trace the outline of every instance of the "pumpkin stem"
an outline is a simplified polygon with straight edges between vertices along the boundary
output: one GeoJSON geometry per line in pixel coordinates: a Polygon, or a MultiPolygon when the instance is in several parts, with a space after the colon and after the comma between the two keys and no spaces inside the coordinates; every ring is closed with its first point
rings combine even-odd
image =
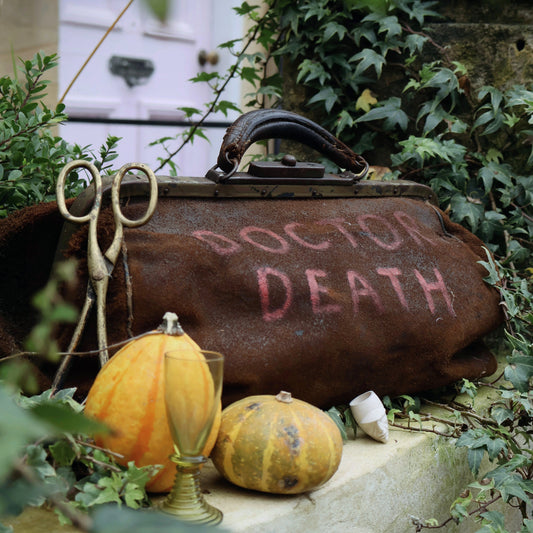
{"type": "Polygon", "coordinates": [[[290,392],[284,391],[280,391],[280,393],[274,398],[278,401],[285,403],[292,403],[292,396],[290,392]]]}
{"type": "Polygon", "coordinates": [[[184,334],[184,331],[178,321],[178,317],[175,313],[171,312],[166,312],[163,317],[163,321],[161,325],[157,329],[167,335],[180,336],[184,334]]]}

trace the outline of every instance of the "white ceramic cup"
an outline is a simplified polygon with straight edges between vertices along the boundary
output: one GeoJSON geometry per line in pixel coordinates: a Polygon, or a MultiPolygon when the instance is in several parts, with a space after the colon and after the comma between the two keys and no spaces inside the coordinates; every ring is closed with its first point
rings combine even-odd
{"type": "Polygon", "coordinates": [[[369,436],[381,442],[388,442],[388,422],[384,405],[376,394],[372,390],[358,396],[351,401],[349,405],[354,418],[360,428],[369,436]]]}

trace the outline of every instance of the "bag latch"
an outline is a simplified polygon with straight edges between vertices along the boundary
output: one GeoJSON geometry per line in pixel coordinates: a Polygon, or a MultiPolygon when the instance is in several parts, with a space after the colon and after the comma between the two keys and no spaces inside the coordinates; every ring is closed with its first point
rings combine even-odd
{"type": "Polygon", "coordinates": [[[323,178],[325,173],[325,167],[319,163],[307,162],[298,162],[293,155],[287,154],[279,161],[254,161],[249,164],[249,174],[258,177],[308,178],[323,178]]]}

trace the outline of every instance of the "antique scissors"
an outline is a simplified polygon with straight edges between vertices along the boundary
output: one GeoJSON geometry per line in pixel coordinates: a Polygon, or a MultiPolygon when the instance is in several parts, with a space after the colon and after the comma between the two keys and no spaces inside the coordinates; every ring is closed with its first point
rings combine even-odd
{"type": "Polygon", "coordinates": [[[68,348],[68,352],[62,362],[54,380],[53,389],[61,379],[69,363],[70,358],[78,343],[87,321],[90,310],[96,301],[98,347],[101,367],[109,360],[107,345],[107,334],[105,314],[108,284],[121,248],[124,232],[124,226],[132,228],[141,226],[148,222],[155,211],[158,195],[157,180],[153,172],[147,165],[140,163],[131,163],[122,166],[113,178],[111,194],[111,205],[114,217],[115,231],[111,245],[103,252],[99,246],[97,233],[98,227],[98,219],[101,207],[103,194],[102,179],[97,168],[90,162],[83,160],[76,160],[66,164],[61,171],[58,178],[56,191],[58,208],[63,217],[68,221],[79,224],[89,223],[88,236],[88,272],[89,276],[85,301],[81,311],[79,320],[68,348]],[[138,170],[144,173],[148,179],[150,188],[149,201],[146,212],[141,218],[132,220],[126,217],[122,212],[120,204],[120,189],[123,178],[130,170],[138,170]],[[66,205],[65,196],[65,182],[69,173],[78,168],[86,168],[92,176],[95,190],[93,206],[89,212],[82,216],[76,216],[70,213],[66,205]]]}

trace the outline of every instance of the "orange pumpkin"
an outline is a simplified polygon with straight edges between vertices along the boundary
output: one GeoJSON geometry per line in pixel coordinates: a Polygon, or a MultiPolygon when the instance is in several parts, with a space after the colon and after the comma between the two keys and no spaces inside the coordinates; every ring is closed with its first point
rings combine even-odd
{"type": "Polygon", "coordinates": [[[294,494],[311,490],[326,482],[337,470],[341,459],[343,442],[340,430],[329,416],[319,409],[305,402],[291,398],[290,393],[282,392],[276,396],[266,395],[251,396],[238,401],[224,409],[219,433],[211,458],[216,468],[228,481],[245,488],[271,493],[294,494]]]}
{"type": "MultiPolygon", "coordinates": [[[[175,451],[167,420],[164,385],[164,352],[179,350],[184,357],[203,358],[200,348],[181,328],[177,322],[173,323],[174,314],[168,312],[165,316],[166,323],[158,330],[131,341],[118,351],[101,370],[97,376],[88,394],[85,409],[86,414],[107,424],[113,431],[109,434],[95,436],[96,444],[122,455],[124,459],[118,459],[119,463],[126,465],[129,461],[134,461],[137,466],[156,465],[163,465],[163,469],[158,472],[145,487],[152,492],[167,492],[172,488],[177,466],[168,458],[175,451]]],[[[221,418],[220,405],[212,429],[202,453],[207,457],[214,446],[221,418]]]]}

